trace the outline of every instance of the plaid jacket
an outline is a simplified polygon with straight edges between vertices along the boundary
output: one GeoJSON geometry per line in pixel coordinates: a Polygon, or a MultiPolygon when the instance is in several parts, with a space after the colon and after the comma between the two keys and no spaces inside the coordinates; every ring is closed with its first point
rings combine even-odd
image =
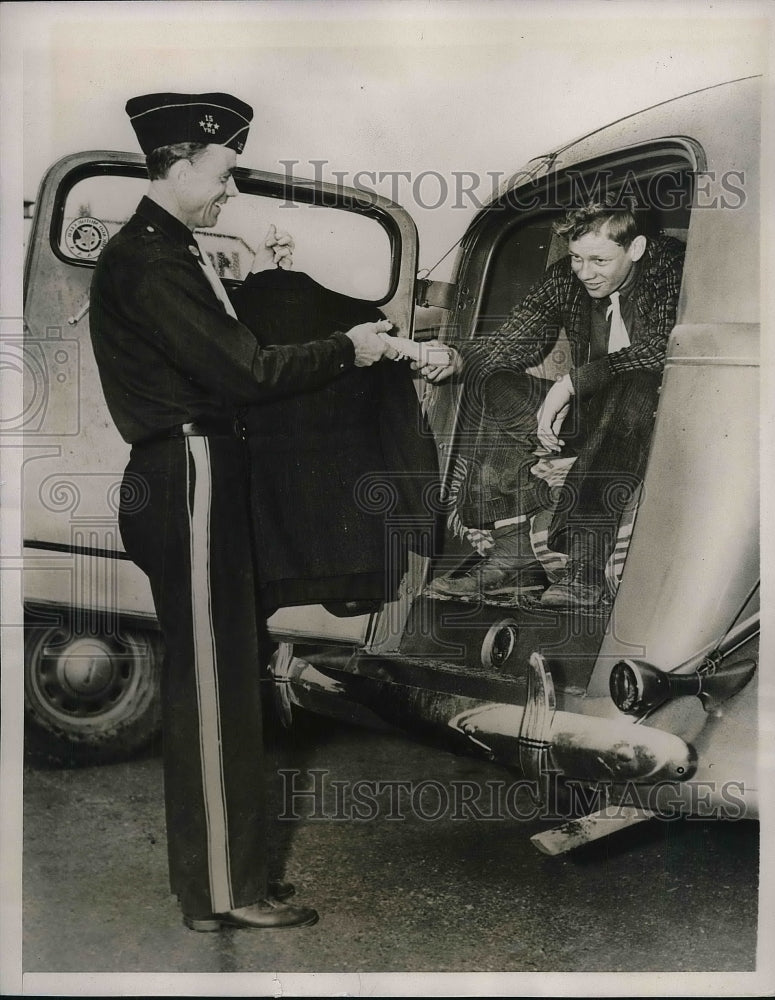
{"type": "Polygon", "coordinates": [[[502,326],[491,334],[455,345],[465,359],[467,380],[472,380],[497,370],[510,370],[520,373],[540,363],[554,347],[561,328],[565,330],[572,352],[571,378],[575,393],[582,398],[600,390],[618,373],[640,369],[660,371],[664,365],[667,341],[675,322],[685,248],[679,241],[667,236],[650,239],[640,265],[641,271],[634,293],[634,307],[639,317],[639,330],[630,346],[594,361],[589,361],[591,326],[591,298],[571,269],[570,257],[566,256],[548,269],[545,276],[512,311],[502,326]]]}

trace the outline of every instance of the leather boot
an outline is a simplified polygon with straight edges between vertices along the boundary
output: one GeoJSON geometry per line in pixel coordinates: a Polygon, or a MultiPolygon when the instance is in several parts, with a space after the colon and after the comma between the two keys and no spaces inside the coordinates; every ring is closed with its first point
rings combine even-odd
{"type": "Polygon", "coordinates": [[[454,571],[434,580],[428,589],[444,595],[465,598],[522,594],[544,590],[548,582],[543,568],[533,552],[530,541],[530,522],[526,521],[494,530],[494,545],[484,558],[463,574],[455,576],[454,571]]]}

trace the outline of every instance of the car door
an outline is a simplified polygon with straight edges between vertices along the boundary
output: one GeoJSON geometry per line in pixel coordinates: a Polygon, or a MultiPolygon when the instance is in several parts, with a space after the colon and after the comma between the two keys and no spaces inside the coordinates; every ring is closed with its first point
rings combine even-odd
{"type": "MultiPolygon", "coordinates": [[[[120,484],[129,449],[116,432],[104,402],[89,339],[89,288],[95,262],[110,237],[127,221],[148,185],[143,158],[136,154],[96,151],[67,156],[53,166],[43,179],[37,199],[25,267],[25,334],[19,351],[25,375],[24,411],[17,422],[25,444],[23,475],[25,567],[25,604],[32,619],[43,622],[50,613],[65,608],[92,619],[91,631],[115,631],[130,621],[151,625],[155,614],[146,578],[124,555],[116,520],[120,484]]],[[[225,206],[217,229],[197,234],[226,285],[239,283],[249,271],[254,251],[270,225],[293,233],[296,245],[294,265],[331,289],[372,301],[392,320],[396,333],[411,336],[418,233],[409,215],[397,205],[371,192],[243,168],[234,175],[241,195],[225,206]]],[[[374,614],[338,618],[318,606],[281,609],[269,621],[274,638],[362,641],[378,632],[374,614]]]]}

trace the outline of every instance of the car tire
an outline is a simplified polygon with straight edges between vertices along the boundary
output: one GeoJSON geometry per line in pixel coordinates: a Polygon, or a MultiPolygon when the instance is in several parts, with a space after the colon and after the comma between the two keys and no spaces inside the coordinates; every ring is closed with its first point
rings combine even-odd
{"type": "Polygon", "coordinates": [[[159,690],[162,650],[161,636],[156,631],[133,628],[121,629],[118,635],[80,631],[67,621],[57,625],[29,627],[25,634],[25,733],[27,750],[35,757],[66,765],[109,763],[128,758],[146,748],[159,733],[161,723],[159,690]]]}

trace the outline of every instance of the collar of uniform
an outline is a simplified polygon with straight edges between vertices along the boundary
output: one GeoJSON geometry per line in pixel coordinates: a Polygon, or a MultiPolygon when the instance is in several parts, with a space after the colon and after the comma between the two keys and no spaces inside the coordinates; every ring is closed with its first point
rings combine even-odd
{"type": "Polygon", "coordinates": [[[135,212],[145,221],[162,232],[174,241],[188,247],[197,245],[194,235],[188,227],[150,198],[144,195],[135,212]]]}

